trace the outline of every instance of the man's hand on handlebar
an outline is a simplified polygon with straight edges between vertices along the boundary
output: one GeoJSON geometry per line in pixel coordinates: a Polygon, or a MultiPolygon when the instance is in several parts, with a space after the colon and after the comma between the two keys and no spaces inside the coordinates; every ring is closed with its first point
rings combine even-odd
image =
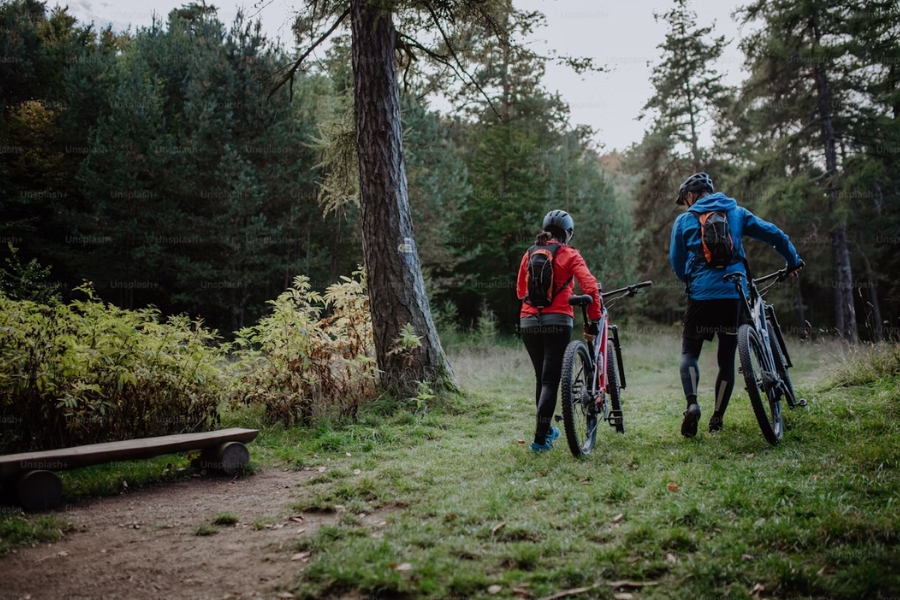
{"type": "Polygon", "coordinates": [[[597,322],[588,323],[585,327],[584,336],[586,341],[592,341],[596,338],[599,333],[599,326],[597,322]]]}
{"type": "Polygon", "coordinates": [[[799,277],[799,272],[803,269],[805,265],[804,261],[801,260],[798,265],[798,266],[791,270],[787,270],[787,275],[794,278],[799,277]]]}

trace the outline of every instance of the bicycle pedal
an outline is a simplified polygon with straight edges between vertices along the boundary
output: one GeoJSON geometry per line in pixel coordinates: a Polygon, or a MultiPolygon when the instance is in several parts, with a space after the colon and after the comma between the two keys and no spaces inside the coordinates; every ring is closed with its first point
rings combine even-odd
{"type": "Polygon", "coordinates": [[[623,420],[623,414],[621,410],[612,410],[607,418],[609,425],[615,427],[622,424],[623,420]]]}

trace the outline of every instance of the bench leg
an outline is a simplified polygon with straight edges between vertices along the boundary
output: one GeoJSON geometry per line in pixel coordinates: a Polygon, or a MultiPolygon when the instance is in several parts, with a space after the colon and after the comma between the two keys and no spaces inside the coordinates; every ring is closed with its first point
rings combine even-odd
{"type": "Polygon", "coordinates": [[[212,469],[224,472],[229,475],[235,475],[241,471],[249,462],[249,451],[245,445],[240,442],[232,441],[227,442],[203,452],[200,463],[201,468],[212,469]]]}
{"type": "Polygon", "coordinates": [[[60,479],[54,472],[45,470],[32,470],[20,476],[16,484],[16,490],[19,504],[27,512],[41,512],[49,510],[60,504],[62,497],[62,483],[60,479]]]}

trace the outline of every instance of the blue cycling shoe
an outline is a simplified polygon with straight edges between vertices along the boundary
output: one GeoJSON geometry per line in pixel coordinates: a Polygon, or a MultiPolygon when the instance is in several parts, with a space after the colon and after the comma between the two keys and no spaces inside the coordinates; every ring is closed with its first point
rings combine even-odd
{"type": "Polygon", "coordinates": [[[553,441],[560,437],[560,431],[556,426],[551,426],[550,431],[547,433],[544,445],[540,445],[534,442],[531,445],[532,452],[545,452],[551,450],[553,446],[553,441]]]}
{"type": "Polygon", "coordinates": [[[531,447],[531,451],[535,453],[549,452],[552,448],[552,443],[548,440],[542,446],[532,441],[531,447]]]}
{"type": "Polygon", "coordinates": [[[560,431],[556,426],[551,426],[550,430],[547,435],[546,440],[552,443],[554,441],[560,436],[560,431]]]}

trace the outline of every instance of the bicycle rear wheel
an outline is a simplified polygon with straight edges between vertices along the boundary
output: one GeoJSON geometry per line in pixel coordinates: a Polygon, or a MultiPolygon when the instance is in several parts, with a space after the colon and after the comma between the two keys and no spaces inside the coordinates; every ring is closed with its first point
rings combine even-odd
{"type": "Polygon", "coordinates": [[[767,323],[767,326],[773,360],[777,373],[783,383],[784,396],[787,401],[788,405],[792,408],[798,405],[796,394],[782,354],[780,346],[776,337],[774,329],[771,323],[767,323]]]}
{"type": "Polygon", "coordinates": [[[587,347],[580,341],[575,340],[569,344],[564,355],[561,380],[561,405],[566,437],[570,451],[577,458],[591,453],[595,445],[598,420],[596,405],[591,393],[591,385],[594,375],[592,363],[587,347]]]}
{"type": "Polygon", "coordinates": [[[766,372],[766,353],[761,337],[751,325],[745,324],[738,329],[738,348],[743,376],[745,381],[746,389],[757,420],[765,439],[772,445],[777,445],[783,436],[783,420],[780,401],[772,389],[771,382],[773,375],[766,372]]]}

